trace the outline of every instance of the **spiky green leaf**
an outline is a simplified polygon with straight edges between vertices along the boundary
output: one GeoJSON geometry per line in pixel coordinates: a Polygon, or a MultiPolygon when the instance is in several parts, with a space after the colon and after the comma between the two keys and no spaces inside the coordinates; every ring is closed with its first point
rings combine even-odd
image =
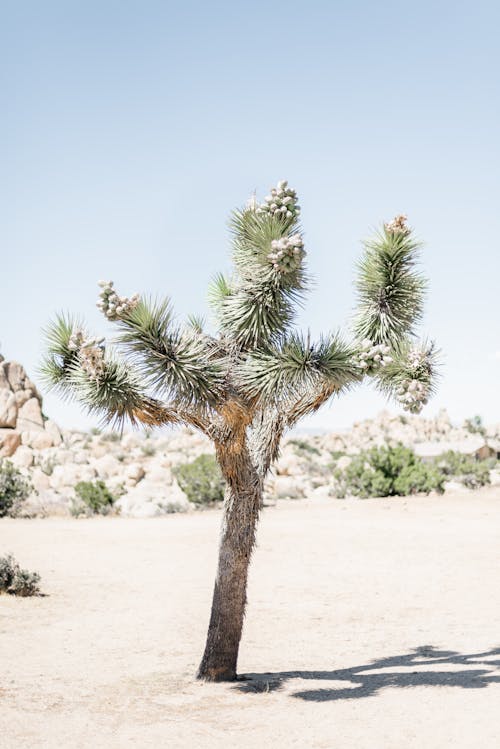
{"type": "Polygon", "coordinates": [[[270,347],[253,351],[247,355],[241,366],[238,377],[240,386],[248,397],[258,398],[262,402],[291,404],[308,392],[316,391],[318,387],[327,386],[338,391],[361,379],[359,370],[353,362],[353,348],[347,344],[337,335],[323,337],[316,344],[298,334],[292,334],[286,338],[279,347],[270,347]]]}
{"type": "Polygon", "coordinates": [[[220,396],[220,392],[224,378],[224,362],[215,348],[208,345],[206,337],[192,329],[184,330],[173,325],[171,308],[168,300],[160,302],[150,302],[142,299],[137,307],[125,318],[117,322],[121,331],[117,340],[121,349],[130,356],[148,387],[155,389],[161,397],[167,397],[186,406],[194,405],[200,408],[213,405],[220,396]]]}
{"type": "Polygon", "coordinates": [[[354,326],[355,333],[360,339],[369,338],[375,343],[385,343],[393,346],[397,345],[399,340],[413,333],[415,324],[422,318],[426,281],[416,268],[420,244],[414,238],[412,232],[391,232],[384,227],[382,231],[372,239],[365,243],[364,255],[358,265],[358,274],[356,283],[358,303],[354,326]]]}

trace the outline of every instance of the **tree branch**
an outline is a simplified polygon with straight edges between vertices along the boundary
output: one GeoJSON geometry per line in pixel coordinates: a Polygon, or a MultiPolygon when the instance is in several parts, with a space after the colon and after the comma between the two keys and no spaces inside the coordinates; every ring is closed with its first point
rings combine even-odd
{"type": "Polygon", "coordinates": [[[128,420],[133,426],[142,423],[151,426],[160,426],[170,423],[186,423],[211,436],[211,419],[202,410],[187,406],[181,402],[166,404],[155,398],[150,397],[143,387],[139,373],[104,349],[103,339],[91,338],[85,329],[71,318],[59,315],[46,331],[48,346],[47,354],[41,369],[42,375],[49,389],[56,390],[65,398],[79,401],[92,414],[99,414],[107,422],[119,426],[128,420]]]}

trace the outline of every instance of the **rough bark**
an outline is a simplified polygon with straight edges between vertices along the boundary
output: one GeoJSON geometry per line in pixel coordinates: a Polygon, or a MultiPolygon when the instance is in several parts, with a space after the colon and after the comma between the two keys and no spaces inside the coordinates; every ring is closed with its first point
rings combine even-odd
{"type": "Polygon", "coordinates": [[[236,678],[237,661],[245,611],[248,569],[255,540],[255,535],[262,495],[262,479],[254,465],[244,439],[237,439],[217,450],[218,459],[227,484],[220,540],[218,565],[213,596],[211,615],[204,654],[197,673],[197,678],[209,681],[230,681],[236,678]]]}

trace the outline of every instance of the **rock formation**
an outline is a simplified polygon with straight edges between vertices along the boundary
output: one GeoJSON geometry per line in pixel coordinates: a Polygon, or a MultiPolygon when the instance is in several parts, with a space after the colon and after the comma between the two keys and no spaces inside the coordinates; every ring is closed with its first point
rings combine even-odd
{"type": "Polygon", "coordinates": [[[61,441],[61,435],[56,424],[45,417],[42,412],[42,398],[35,385],[29,378],[23,366],[15,361],[7,362],[0,354],[0,457],[12,457],[20,447],[25,446],[32,449],[42,449],[57,446],[61,441]]]}

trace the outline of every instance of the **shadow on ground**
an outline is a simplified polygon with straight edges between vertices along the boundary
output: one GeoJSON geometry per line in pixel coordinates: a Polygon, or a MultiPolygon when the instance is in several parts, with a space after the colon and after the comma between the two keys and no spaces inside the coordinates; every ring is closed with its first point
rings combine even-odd
{"type": "Polygon", "coordinates": [[[385,687],[402,688],[421,686],[434,686],[459,687],[465,689],[479,689],[500,682],[500,675],[492,673],[500,667],[500,648],[478,653],[462,654],[452,651],[443,651],[430,646],[423,646],[414,649],[408,654],[382,658],[366,664],[344,669],[328,671],[297,671],[266,673],[254,673],[242,675],[234,688],[246,693],[257,693],[277,691],[292,680],[335,681],[335,686],[297,691],[292,696],[309,701],[347,700],[365,698],[376,694],[385,687]],[[458,669],[439,670],[439,666],[454,666],[458,669]]]}

